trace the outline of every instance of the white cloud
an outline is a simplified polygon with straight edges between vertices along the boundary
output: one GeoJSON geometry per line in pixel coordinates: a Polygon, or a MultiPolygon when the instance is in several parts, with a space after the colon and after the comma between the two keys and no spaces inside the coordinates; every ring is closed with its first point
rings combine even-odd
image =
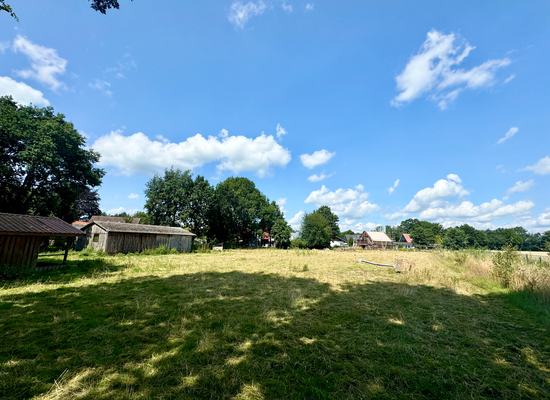
{"type": "Polygon", "coordinates": [[[245,4],[239,1],[233,3],[230,8],[230,12],[228,16],[229,21],[235,24],[239,28],[243,29],[247,21],[252,17],[262,15],[267,9],[267,4],[260,0],[256,3],[251,1],[245,4]]]}
{"type": "Polygon", "coordinates": [[[432,207],[420,212],[419,219],[432,221],[437,220],[457,220],[455,219],[467,220],[471,219],[477,222],[487,222],[504,217],[511,216],[516,216],[526,214],[535,204],[530,201],[520,201],[514,204],[505,205],[502,201],[494,199],[490,202],[485,202],[478,206],[468,201],[464,201],[459,204],[454,204],[446,203],[439,207],[432,207]]]}
{"type": "Polygon", "coordinates": [[[512,227],[521,226],[530,231],[537,232],[542,232],[547,231],[550,227],[550,208],[547,208],[535,218],[529,216],[517,218],[511,223],[505,225],[504,227],[512,227]]]}
{"type": "Polygon", "coordinates": [[[139,195],[134,193],[132,193],[127,197],[130,199],[138,199],[139,197],[139,195]]]}
{"type": "Polygon", "coordinates": [[[314,9],[314,4],[310,3],[308,3],[305,8],[307,12],[308,11],[313,11],[314,9]]]}
{"type": "Polygon", "coordinates": [[[510,75],[506,80],[505,79],[503,83],[505,84],[510,82],[511,81],[515,78],[515,74],[510,75]]]}
{"type": "Polygon", "coordinates": [[[288,133],[279,123],[276,128],[276,134],[277,138],[281,138],[281,136],[286,135],[288,133]]]}
{"type": "Polygon", "coordinates": [[[292,12],[293,10],[293,9],[292,5],[287,5],[284,1],[281,6],[284,11],[288,12],[292,12]]]}
{"type": "Polygon", "coordinates": [[[345,219],[344,221],[339,223],[340,230],[343,231],[350,230],[361,233],[364,231],[372,231],[376,229],[376,227],[380,225],[372,222],[367,222],[365,223],[361,222],[357,222],[353,219],[345,219]]]}
{"type": "Polygon", "coordinates": [[[46,106],[50,105],[49,101],[43,97],[43,93],[40,91],[33,88],[22,82],[15,81],[9,77],[0,76],[0,96],[6,96],[11,95],[16,102],[25,105],[31,104],[39,106],[46,106]]]}
{"type": "Polygon", "coordinates": [[[455,174],[449,174],[446,180],[442,179],[436,182],[433,187],[423,189],[416,193],[413,198],[403,210],[386,216],[388,219],[393,220],[404,217],[411,213],[418,213],[431,207],[435,207],[444,200],[457,196],[465,196],[470,193],[462,187],[460,177],[455,174]]]}
{"type": "Polygon", "coordinates": [[[350,189],[345,190],[340,188],[335,191],[331,191],[323,185],[321,189],[316,191],[312,191],[304,202],[307,204],[314,204],[318,206],[326,205],[330,206],[331,210],[341,218],[346,218],[357,219],[362,218],[371,213],[380,209],[379,206],[368,201],[368,193],[362,193],[363,188],[360,184],[356,190],[350,189]]]}
{"type": "Polygon", "coordinates": [[[336,153],[331,153],[324,149],[323,150],[317,151],[310,155],[308,154],[302,154],[300,157],[302,163],[306,168],[311,169],[317,166],[325,163],[329,161],[336,153]]]}
{"type": "Polygon", "coordinates": [[[126,209],[123,207],[118,207],[120,208],[111,209],[106,212],[108,215],[119,214],[125,212],[130,215],[136,214],[135,213],[140,210],[134,209],[126,209]]]}
{"type": "Polygon", "coordinates": [[[222,138],[224,138],[228,137],[228,130],[224,129],[222,129],[219,134],[218,136],[222,138]]]}
{"type": "Polygon", "coordinates": [[[308,177],[307,180],[311,182],[316,182],[321,181],[334,175],[334,174],[327,175],[323,173],[319,174],[320,175],[315,174],[308,177]]]}
{"type": "Polygon", "coordinates": [[[302,220],[305,213],[304,211],[300,210],[299,212],[295,214],[295,216],[288,221],[288,224],[295,230],[299,230],[301,225],[302,220]]]}
{"type": "Polygon", "coordinates": [[[502,143],[513,136],[517,133],[519,129],[516,127],[512,127],[505,135],[505,136],[499,139],[496,144],[500,144],[502,143]]]}
{"type": "Polygon", "coordinates": [[[160,172],[166,168],[172,166],[184,169],[192,169],[210,162],[219,161],[216,169],[220,172],[227,170],[237,173],[244,171],[253,171],[260,177],[270,175],[273,166],[285,167],[291,159],[290,151],[278,144],[273,136],[267,136],[263,134],[253,139],[242,136],[229,136],[221,138],[210,136],[206,138],[199,134],[188,138],[184,141],[179,143],[164,142],[151,140],[141,132],[128,136],[123,136],[120,131],[115,131],[96,140],[92,147],[102,155],[100,163],[103,166],[114,166],[123,174],[128,175],[135,173],[151,174],[160,172]]]}
{"type": "Polygon", "coordinates": [[[467,224],[479,230],[496,229],[495,225],[490,222],[486,222],[464,221],[452,221],[440,220],[435,222],[439,223],[445,228],[461,226],[467,224]]]}
{"type": "Polygon", "coordinates": [[[280,210],[283,214],[284,215],[286,215],[287,210],[285,210],[284,206],[286,205],[287,199],[285,198],[280,198],[276,200],[276,204],[279,206],[280,210]]]}
{"type": "Polygon", "coordinates": [[[396,188],[399,184],[399,179],[397,179],[394,184],[393,186],[388,189],[389,193],[390,196],[393,192],[394,192],[396,188]]]}
{"type": "Polygon", "coordinates": [[[412,56],[405,68],[396,78],[397,88],[400,92],[392,101],[392,105],[397,106],[409,103],[424,94],[428,94],[428,98],[438,102],[440,109],[445,109],[449,103],[455,100],[463,89],[473,89],[490,86],[495,83],[495,72],[499,69],[512,63],[508,58],[487,61],[469,70],[465,70],[457,68],[474,48],[467,43],[455,45],[455,34],[446,35],[435,30],[427,33],[427,38],[416,55],[412,56]]]}
{"type": "Polygon", "coordinates": [[[511,188],[510,188],[505,192],[509,195],[515,193],[525,192],[526,191],[530,189],[534,184],[534,180],[530,180],[526,182],[519,181],[511,188]]]}
{"type": "Polygon", "coordinates": [[[34,79],[48,86],[55,91],[65,86],[57,79],[57,75],[63,75],[68,61],[58,56],[57,50],[34,44],[25,37],[18,35],[14,41],[13,46],[13,51],[23,53],[30,59],[32,70],[27,70],[15,71],[18,75],[25,79],[34,79]]]}
{"type": "Polygon", "coordinates": [[[112,85],[108,82],[98,79],[97,79],[88,84],[91,89],[97,90],[101,92],[105,95],[109,97],[112,97],[112,92],[108,89],[112,85]]]}
{"type": "Polygon", "coordinates": [[[4,41],[0,42],[0,53],[4,53],[5,51],[11,47],[11,45],[9,41],[4,41]]]}
{"type": "Polygon", "coordinates": [[[529,170],[534,172],[535,174],[544,175],[550,174],[550,156],[546,156],[540,160],[535,164],[531,166],[528,166],[518,171],[525,171],[529,170]]]}

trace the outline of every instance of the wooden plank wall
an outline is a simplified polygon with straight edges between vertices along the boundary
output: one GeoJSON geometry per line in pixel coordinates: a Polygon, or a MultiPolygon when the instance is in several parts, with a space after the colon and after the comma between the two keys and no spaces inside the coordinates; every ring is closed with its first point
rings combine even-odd
{"type": "Polygon", "coordinates": [[[22,269],[35,267],[42,237],[38,236],[8,235],[0,235],[0,268],[21,267],[22,269]]]}
{"type": "Polygon", "coordinates": [[[192,237],[181,236],[177,235],[160,235],[150,234],[122,233],[110,232],[106,238],[106,245],[104,249],[108,254],[127,253],[141,252],[147,249],[154,249],[160,246],[164,245],[171,249],[176,249],[180,252],[190,252],[192,247],[192,237]]]}

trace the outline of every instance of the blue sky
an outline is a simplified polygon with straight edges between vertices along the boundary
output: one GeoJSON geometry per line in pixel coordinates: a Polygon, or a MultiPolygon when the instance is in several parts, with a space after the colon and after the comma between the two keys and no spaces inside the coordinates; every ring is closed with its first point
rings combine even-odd
{"type": "Polygon", "coordinates": [[[550,230],[550,148],[549,121],[550,2],[544,1],[517,2],[513,1],[401,1],[381,2],[359,1],[204,1],[200,2],[121,0],[121,8],[103,15],[90,9],[87,0],[15,0],[11,3],[21,22],[0,13],[0,95],[10,94],[22,104],[51,105],[87,136],[88,144],[103,154],[101,164],[108,172],[100,189],[102,210],[110,211],[143,209],[145,182],[171,165],[203,175],[214,185],[229,176],[246,176],[265,194],[282,205],[288,219],[296,227],[302,214],[326,203],[339,215],[342,229],[365,230],[411,218],[421,218],[451,226],[468,223],[482,229],[521,225],[532,231],[550,230]]]}

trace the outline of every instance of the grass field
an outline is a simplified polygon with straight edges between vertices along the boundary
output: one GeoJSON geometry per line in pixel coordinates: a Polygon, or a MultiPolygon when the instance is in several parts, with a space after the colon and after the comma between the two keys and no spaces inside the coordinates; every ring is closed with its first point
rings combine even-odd
{"type": "Polygon", "coordinates": [[[459,260],[449,253],[395,252],[350,252],[279,250],[242,250],[211,254],[106,257],[97,259],[71,255],[69,269],[33,275],[23,280],[0,281],[0,398],[7,399],[196,399],[322,399],[401,398],[469,399],[486,398],[511,399],[550,398],[550,320],[548,304],[527,292],[504,289],[486,276],[487,260],[479,256],[459,260]],[[390,268],[357,263],[358,258],[392,264],[394,257],[406,257],[416,262],[417,268],[411,273],[399,276],[390,268]]]}

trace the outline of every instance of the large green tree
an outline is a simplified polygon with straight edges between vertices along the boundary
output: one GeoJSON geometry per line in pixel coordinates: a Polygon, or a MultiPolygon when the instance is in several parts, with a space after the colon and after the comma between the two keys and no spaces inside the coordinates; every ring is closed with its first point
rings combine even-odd
{"type": "Polygon", "coordinates": [[[157,225],[179,226],[183,225],[199,236],[203,235],[207,232],[208,224],[207,219],[213,196],[213,189],[205,178],[199,175],[194,180],[191,171],[182,171],[178,169],[166,169],[163,177],[156,175],[146,184],[145,195],[147,199],[145,205],[151,223],[157,225]]]}
{"type": "Polygon", "coordinates": [[[321,249],[329,247],[332,235],[332,231],[326,218],[320,213],[316,212],[306,213],[302,219],[301,230],[301,238],[305,241],[308,248],[314,248],[321,249]]]}
{"type": "Polygon", "coordinates": [[[77,201],[84,192],[100,185],[105,171],[94,166],[100,159],[99,153],[85,147],[85,139],[62,114],[55,114],[52,107],[20,106],[10,97],[0,97],[0,212],[41,215],[45,216],[54,215],[71,223],[81,215],[77,207],[77,201]]]}
{"type": "Polygon", "coordinates": [[[462,249],[467,248],[469,244],[468,239],[468,235],[460,228],[455,227],[453,228],[448,228],[445,232],[442,242],[443,247],[453,250],[458,250],[462,249]]]}
{"type": "Polygon", "coordinates": [[[276,248],[288,248],[290,245],[291,232],[291,228],[285,220],[279,218],[275,223],[272,229],[271,234],[276,244],[276,248]]]}
{"type": "Polygon", "coordinates": [[[248,246],[252,241],[257,239],[259,233],[265,230],[269,232],[275,223],[282,215],[276,204],[270,201],[259,191],[251,180],[243,177],[230,177],[216,185],[213,203],[209,216],[210,226],[209,237],[214,238],[229,245],[233,244],[237,246],[248,246]]]}
{"type": "Polygon", "coordinates": [[[313,212],[320,214],[324,216],[331,230],[331,239],[333,239],[340,235],[339,222],[339,217],[333,213],[329,206],[322,206],[313,212]]]}

